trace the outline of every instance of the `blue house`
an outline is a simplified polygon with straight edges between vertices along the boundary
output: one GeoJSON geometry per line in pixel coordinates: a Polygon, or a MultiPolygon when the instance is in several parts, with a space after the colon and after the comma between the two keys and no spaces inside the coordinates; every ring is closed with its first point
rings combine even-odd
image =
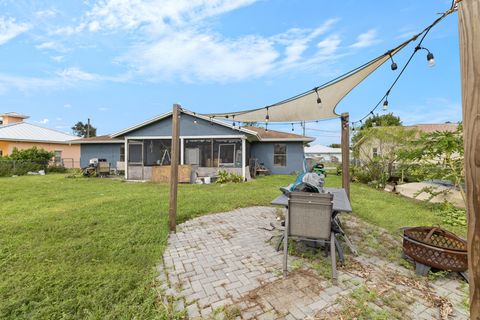
{"type": "MultiPolygon", "coordinates": [[[[198,176],[213,176],[220,170],[225,170],[239,174],[248,179],[255,163],[263,164],[272,174],[289,174],[293,172],[302,170],[304,155],[304,143],[312,142],[314,138],[288,133],[249,126],[243,127],[233,126],[228,123],[182,110],[180,122],[180,164],[190,164],[198,176]]],[[[103,158],[110,162],[112,168],[125,172],[125,178],[131,180],[148,180],[151,176],[153,166],[170,165],[171,153],[172,112],[168,112],[110,135],[75,140],[74,143],[80,144],[80,161],[82,167],[88,166],[89,160],[93,158],[103,158]]]]}

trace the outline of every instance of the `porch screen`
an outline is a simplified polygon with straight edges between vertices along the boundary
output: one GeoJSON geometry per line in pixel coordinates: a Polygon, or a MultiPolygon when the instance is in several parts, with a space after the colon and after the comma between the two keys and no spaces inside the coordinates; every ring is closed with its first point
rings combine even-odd
{"type": "Polygon", "coordinates": [[[142,164],[143,162],[143,157],[142,153],[143,151],[143,147],[142,143],[132,143],[128,145],[128,162],[131,163],[137,163],[142,164]]]}

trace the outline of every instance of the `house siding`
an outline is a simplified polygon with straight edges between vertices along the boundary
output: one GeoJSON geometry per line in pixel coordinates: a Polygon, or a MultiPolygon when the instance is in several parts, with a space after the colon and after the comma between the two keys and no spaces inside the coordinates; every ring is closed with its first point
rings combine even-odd
{"type": "Polygon", "coordinates": [[[110,164],[112,168],[116,168],[116,162],[120,160],[120,148],[124,143],[102,143],[94,144],[88,143],[90,144],[82,144],[80,150],[80,164],[82,168],[88,166],[90,159],[95,158],[102,158],[107,160],[110,164]]]}
{"type": "MultiPolygon", "coordinates": [[[[243,132],[220,125],[198,118],[196,124],[194,124],[195,117],[185,114],[181,114],[180,125],[180,136],[209,136],[234,135],[241,136],[245,135],[243,132]]],[[[160,120],[125,134],[125,135],[129,137],[166,136],[170,137],[172,133],[172,125],[171,116],[160,120]]]]}
{"type": "Polygon", "coordinates": [[[303,142],[255,142],[251,144],[251,158],[257,158],[261,164],[262,163],[270,170],[272,174],[289,174],[295,171],[299,172],[303,171],[304,151],[303,142]],[[285,167],[273,166],[274,150],[274,145],[277,143],[283,143],[287,145],[287,162],[285,167]]]}

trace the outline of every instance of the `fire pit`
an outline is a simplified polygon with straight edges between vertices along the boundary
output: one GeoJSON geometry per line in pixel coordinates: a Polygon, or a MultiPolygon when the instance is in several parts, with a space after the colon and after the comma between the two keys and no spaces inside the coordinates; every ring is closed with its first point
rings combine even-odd
{"type": "MultiPolygon", "coordinates": [[[[411,228],[404,228],[403,243],[403,251],[406,256],[414,260],[414,262],[422,264],[426,266],[441,270],[460,272],[466,271],[468,267],[467,260],[467,245],[466,241],[452,233],[438,227],[415,227],[411,228]]],[[[426,271],[428,272],[429,267],[426,271]]],[[[417,269],[418,272],[418,264],[417,269]]]]}

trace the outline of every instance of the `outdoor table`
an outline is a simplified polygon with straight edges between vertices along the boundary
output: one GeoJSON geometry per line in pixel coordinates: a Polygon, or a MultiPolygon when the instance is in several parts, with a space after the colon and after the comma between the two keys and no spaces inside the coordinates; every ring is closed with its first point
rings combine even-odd
{"type": "MultiPolygon", "coordinates": [[[[324,192],[328,193],[333,194],[332,215],[332,227],[336,233],[340,234],[344,239],[351,252],[357,255],[357,251],[341,227],[341,224],[337,216],[339,212],[352,212],[351,204],[346,193],[345,189],[341,188],[324,188],[324,192]]],[[[288,208],[288,202],[289,198],[284,193],[276,198],[270,203],[273,205],[280,205],[288,208]]],[[[340,245],[337,242],[336,245],[340,258],[343,262],[343,253],[340,245]]]]}

